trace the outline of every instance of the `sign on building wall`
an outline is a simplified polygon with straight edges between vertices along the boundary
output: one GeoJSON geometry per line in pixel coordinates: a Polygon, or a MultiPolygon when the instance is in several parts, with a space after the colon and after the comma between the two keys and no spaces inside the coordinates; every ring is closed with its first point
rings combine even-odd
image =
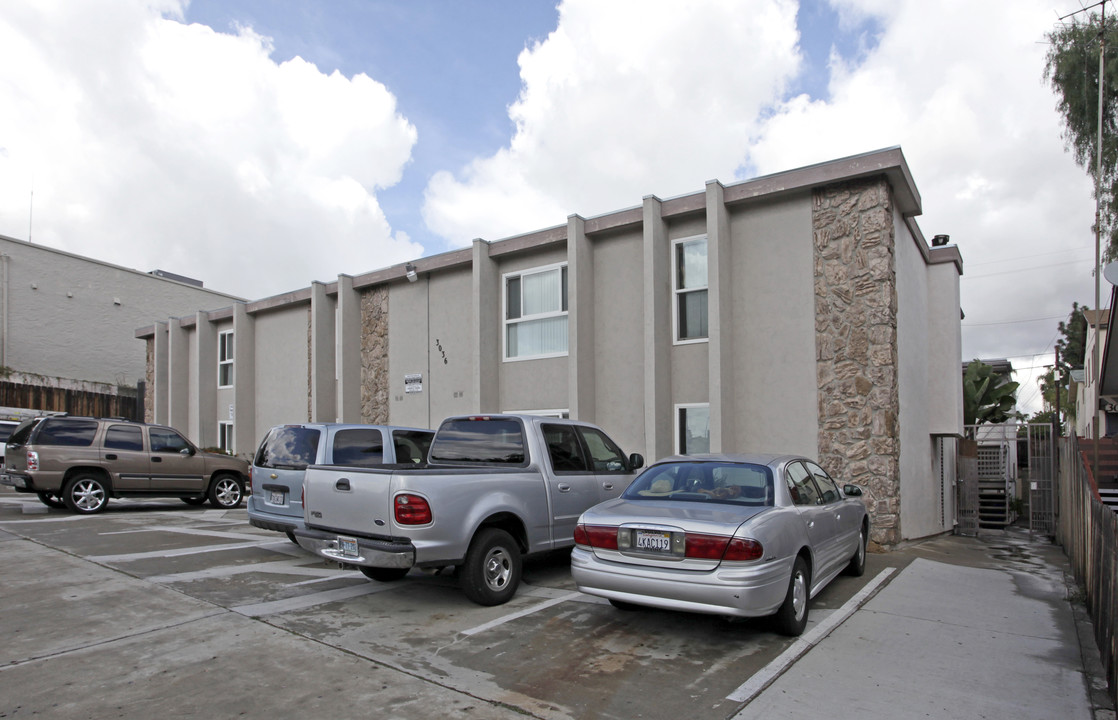
{"type": "Polygon", "coordinates": [[[404,379],[405,387],[405,393],[418,393],[423,391],[423,380],[421,372],[414,374],[406,374],[404,379]]]}

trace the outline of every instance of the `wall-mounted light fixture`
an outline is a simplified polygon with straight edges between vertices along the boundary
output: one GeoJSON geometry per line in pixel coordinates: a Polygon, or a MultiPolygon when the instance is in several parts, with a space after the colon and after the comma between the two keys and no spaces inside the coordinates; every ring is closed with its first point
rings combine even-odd
{"type": "Polygon", "coordinates": [[[935,235],[932,239],[932,247],[939,247],[946,246],[950,241],[950,236],[946,234],[935,235]]]}
{"type": "Polygon", "coordinates": [[[406,271],[406,276],[409,282],[413,282],[413,283],[417,281],[417,270],[414,264],[408,262],[405,267],[406,271]]]}

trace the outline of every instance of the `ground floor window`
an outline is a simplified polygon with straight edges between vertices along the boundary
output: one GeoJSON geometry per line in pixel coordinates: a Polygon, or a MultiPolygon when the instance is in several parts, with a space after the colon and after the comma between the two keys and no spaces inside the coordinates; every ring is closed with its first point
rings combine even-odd
{"type": "Polygon", "coordinates": [[[676,434],[677,440],[676,453],[688,455],[710,452],[710,415],[709,404],[676,405],[676,434]]]}
{"type": "Polygon", "coordinates": [[[218,427],[218,446],[220,450],[231,454],[234,452],[233,441],[233,422],[219,422],[218,427]]]}

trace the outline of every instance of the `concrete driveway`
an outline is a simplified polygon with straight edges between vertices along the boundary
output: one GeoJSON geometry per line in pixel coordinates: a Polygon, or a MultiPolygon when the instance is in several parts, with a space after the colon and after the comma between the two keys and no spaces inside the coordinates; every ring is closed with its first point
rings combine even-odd
{"type": "Polygon", "coordinates": [[[189,507],[177,501],[114,501],[104,514],[84,518],[42,506],[34,496],[3,491],[0,502],[0,717],[43,716],[65,718],[237,717],[256,718],[522,718],[939,717],[1090,718],[1091,705],[1059,548],[1018,536],[978,540],[946,537],[891,554],[870,556],[865,578],[839,578],[813,601],[809,629],[797,642],[774,634],[765,621],[730,622],[719,618],[657,611],[624,612],[574,590],[564,552],[526,562],[524,585],[510,604],[486,609],[464,599],[452,576],[414,573],[401,582],[382,584],[327,566],[278,535],[250,527],[243,512],[189,507]],[[1002,714],[1024,700],[1034,713],[1002,714]]]}

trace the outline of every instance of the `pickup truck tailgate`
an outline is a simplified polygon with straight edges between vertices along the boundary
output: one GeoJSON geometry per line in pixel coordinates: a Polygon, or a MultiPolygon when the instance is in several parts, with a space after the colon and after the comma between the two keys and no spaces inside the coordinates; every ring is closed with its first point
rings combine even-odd
{"type": "Polygon", "coordinates": [[[330,467],[309,466],[304,477],[304,512],[307,525],[327,530],[335,530],[364,535],[390,532],[392,506],[391,497],[392,471],[387,469],[330,467]]]}

